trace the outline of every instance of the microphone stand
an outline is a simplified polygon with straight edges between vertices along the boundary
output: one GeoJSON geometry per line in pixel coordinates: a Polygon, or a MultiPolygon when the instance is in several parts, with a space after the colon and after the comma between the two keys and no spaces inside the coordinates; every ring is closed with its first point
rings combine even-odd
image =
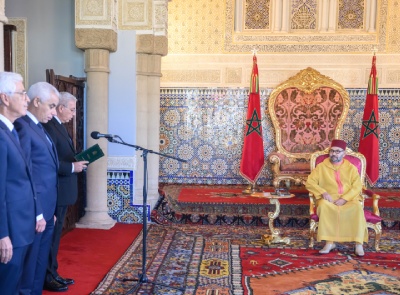
{"type": "Polygon", "coordinates": [[[118,136],[114,136],[112,137],[106,137],[109,142],[116,143],[132,147],[136,150],[142,151],[142,155],[144,166],[144,170],[143,197],[143,211],[142,215],[143,221],[143,228],[142,251],[142,273],[139,273],[138,279],[122,279],[123,282],[130,281],[134,281],[138,282],[125,294],[132,294],[137,291],[142,284],[147,283],[177,290],[184,291],[184,289],[174,287],[159,283],[151,282],[148,278],[146,274],[146,263],[147,229],[147,157],[148,153],[156,154],[165,157],[174,159],[181,162],[186,162],[186,160],[180,159],[175,157],[149,150],[139,146],[126,143],[118,136]],[[120,141],[114,139],[116,138],[120,139],[120,141]]]}

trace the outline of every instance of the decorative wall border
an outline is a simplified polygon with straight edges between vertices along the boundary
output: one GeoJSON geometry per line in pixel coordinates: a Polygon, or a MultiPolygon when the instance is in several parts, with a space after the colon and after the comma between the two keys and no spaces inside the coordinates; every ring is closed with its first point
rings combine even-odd
{"type": "Polygon", "coordinates": [[[324,34],[320,33],[314,34],[307,32],[307,34],[299,34],[293,33],[287,34],[275,34],[268,32],[264,33],[252,34],[244,32],[236,33],[234,31],[235,2],[231,0],[226,0],[226,8],[224,49],[225,53],[235,53],[250,52],[254,49],[257,49],[259,53],[292,53],[302,52],[306,53],[335,52],[339,53],[362,52],[372,52],[376,46],[379,52],[385,52],[387,32],[386,31],[388,11],[388,0],[378,0],[378,4],[377,29],[375,33],[356,33],[336,34],[328,33],[324,34]]]}
{"type": "Polygon", "coordinates": [[[126,170],[131,170],[135,171],[137,167],[137,159],[136,155],[131,157],[125,156],[109,156],[107,160],[107,164],[108,170],[119,170],[117,169],[126,170]]]}

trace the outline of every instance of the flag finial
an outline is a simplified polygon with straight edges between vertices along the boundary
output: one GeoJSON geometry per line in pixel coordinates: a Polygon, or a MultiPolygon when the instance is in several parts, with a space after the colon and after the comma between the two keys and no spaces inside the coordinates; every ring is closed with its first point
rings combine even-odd
{"type": "Polygon", "coordinates": [[[376,45],[373,49],[373,55],[375,56],[378,51],[378,47],[377,49],[376,45]]]}
{"type": "Polygon", "coordinates": [[[256,55],[258,50],[255,48],[253,48],[252,53],[254,56],[256,55]]]}

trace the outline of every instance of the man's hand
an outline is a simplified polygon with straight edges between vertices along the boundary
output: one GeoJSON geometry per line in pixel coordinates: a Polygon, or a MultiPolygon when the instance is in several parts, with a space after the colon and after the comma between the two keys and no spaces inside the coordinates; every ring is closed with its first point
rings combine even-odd
{"type": "Polygon", "coordinates": [[[326,192],[325,191],[322,195],[322,198],[326,200],[327,200],[327,201],[332,203],[333,201],[333,200],[330,194],[326,192]]]}
{"type": "Polygon", "coordinates": [[[9,237],[8,236],[1,239],[0,240],[0,262],[6,264],[12,259],[13,253],[13,249],[11,241],[9,237]]]}
{"type": "Polygon", "coordinates": [[[37,221],[36,222],[36,232],[40,233],[43,232],[46,226],[46,220],[45,222],[44,218],[41,219],[37,221]]]}
{"type": "Polygon", "coordinates": [[[341,206],[347,203],[348,202],[344,199],[340,198],[338,200],[334,201],[334,204],[338,206],[341,206]]]}
{"type": "Polygon", "coordinates": [[[90,162],[86,161],[78,161],[80,162],[75,162],[73,163],[74,167],[74,171],[75,173],[79,173],[83,171],[83,170],[87,168],[87,164],[90,162]]]}

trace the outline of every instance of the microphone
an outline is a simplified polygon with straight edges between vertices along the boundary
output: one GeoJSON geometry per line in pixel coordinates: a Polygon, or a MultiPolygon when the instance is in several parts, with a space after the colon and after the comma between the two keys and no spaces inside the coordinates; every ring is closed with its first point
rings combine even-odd
{"type": "Polygon", "coordinates": [[[98,139],[103,137],[109,139],[115,138],[114,137],[114,135],[110,134],[104,134],[97,132],[99,131],[94,131],[91,133],[91,137],[94,139],[98,139]]]}

